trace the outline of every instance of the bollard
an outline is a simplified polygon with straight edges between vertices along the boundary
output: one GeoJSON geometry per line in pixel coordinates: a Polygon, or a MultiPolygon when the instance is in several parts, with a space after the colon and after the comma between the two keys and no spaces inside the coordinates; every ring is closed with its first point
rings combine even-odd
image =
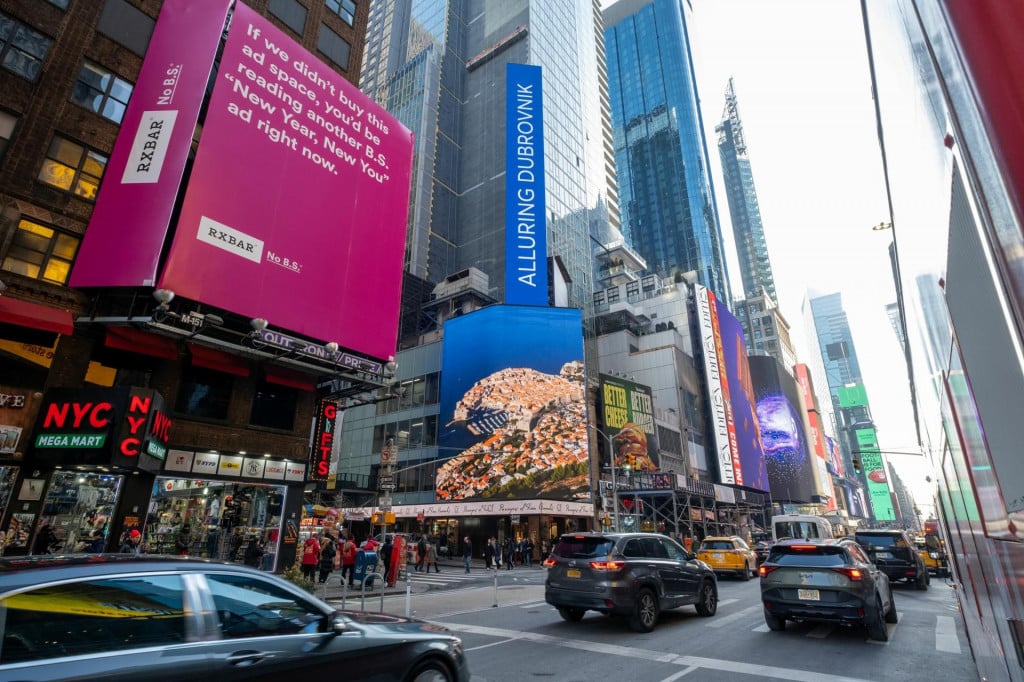
{"type": "Polygon", "coordinates": [[[348,588],[348,584],[344,576],[342,576],[341,583],[342,594],[341,597],[341,609],[345,611],[346,605],[348,588]]]}
{"type": "Polygon", "coordinates": [[[405,607],[405,616],[408,618],[412,616],[411,609],[411,573],[406,567],[406,584],[405,607]]]}
{"type": "Polygon", "coordinates": [[[495,603],[489,606],[493,608],[498,608],[498,570],[499,569],[495,568],[495,603]]]}

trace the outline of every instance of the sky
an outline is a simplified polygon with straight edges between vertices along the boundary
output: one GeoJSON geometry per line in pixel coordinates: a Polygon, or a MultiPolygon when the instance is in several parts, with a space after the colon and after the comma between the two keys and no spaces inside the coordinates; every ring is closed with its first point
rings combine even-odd
{"type": "MultiPolygon", "coordinates": [[[[801,309],[805,296],[841,292],[882,450],[917,451],[905,361],[884,306],[896,300],[888,253],[891,231],[875,231],[872,227],[889,221],[859,0],[692,0],[694,12],[690,35],[715,190],[734,290],[742,292],[714,130],[722,116],[727,80],[733,77],[781,310],[788,321],[799,356],[805,357],[812,341],[806,338],[801,309]]],[[[921,507],[930,507],[924,458],[907,455],[888,455],[900,476],[911,486],[921,507]]]]}

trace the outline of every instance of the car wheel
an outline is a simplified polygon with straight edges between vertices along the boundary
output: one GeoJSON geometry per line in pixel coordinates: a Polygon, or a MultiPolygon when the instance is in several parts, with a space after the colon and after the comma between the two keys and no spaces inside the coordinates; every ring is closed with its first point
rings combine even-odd
{"type": "Polygon", "coordinates": [[[742,571],[741,578],[745,581],[749,581],[751,577],[751,572],[749,564],[745,563],[742,571]]]}
{"type": "Polygon", "coordinates": [[[644,633],[651,632],[654,628],[657,622],[659,615],[659,606],[657,597],[652,590],[644,588],[640,591],[637,597],[633,613],[629,621],[629,625],[634,631],[644,633]]]}
{"type": "Polygon", "coordinates": [[[700,616],[707,617],[713,616],[717,611],[718,599],[717,591],[713,583],[707,580],[702,583],[696,604],[696,608],[697,612],[700,616]]]}
{"type": "Polygon", "coordinates": [[[885,614],[884,619],[885,623],[897,624],[898,620],[898,614],[896,610],[894,596],[890,593],[890,609],[885,614]]]}
{"type": "Polygon", "coordinates": [[[876,607],[874,615],[866,623],[869,639],[876,641],[889,641],[888,632],[883,617],[883,609],[880,597],[876,595],[876,607]]]}
{"type": "Polygon", "coordinates": [[[766,609],[764,612],[764,619],[770,631],[784,631],[786,626],[786,619],[772,615],[766,609]]]}
{"type": "Polygon", "coordinates": [[[562,619],[569,622],[577,622],[581,620],[585,613],[585,609],[573,607],[558,607],[558,612],[562,619]]]}
{"type": "Polygon", "coordinates": [[[919,573],[915,582],[916,589],[921,590],[927,590],[930,581],[928,575],[927,571],[919,572],[919,573]]]}
{"type": "Polygon", "coordinates": [[[453,677],[448,667],[440,661],[436,660],[429,660],[419,663],[413,670],[407,679],[408,682],[453,682],[453,677]]]}

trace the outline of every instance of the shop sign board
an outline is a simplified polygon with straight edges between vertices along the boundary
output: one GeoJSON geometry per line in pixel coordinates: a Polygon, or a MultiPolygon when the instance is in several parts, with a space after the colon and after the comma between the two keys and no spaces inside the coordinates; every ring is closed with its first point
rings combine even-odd
{"type": "Polygon", "coordinates": [[[211,475],[216,474],[219,463],[219,455],[215,453],[196,453],[195,455],[192,472],[204,475],[211,475]]]}
{"type": "Polygon", "coordinates": [[[243,461],[241,475],[247,478],[263,478],[267,461],[265,458],[254,458],[246,457],[243,461]]]}
{"type": "Polygon", "coordinates": [[[315,481],[327,481],[331,471],[331,461],[336,429],[336,421],[339,413],[337,401],[325,399],[320,401],[316,418],[315,427],[309,462],[310,475],[309,479],[315,481]]]}
{"type": "Polygon", "coordinates": [[[284,480],[286,471],[286,466],[284,462],[278,461],[268,461],[265,466],[264,477],[265,479],[278,480],[284,480]]]}
{"type": "Polygon", "coordinates": [[[165,470],[183,472],[191,472],[195,453],[190,451],[174,450],[170,450],[164,466],[165,470]]]}
{"type": "Polygon", "coordinates": [[[218,475],[237,477],[241,475],[243,456],[237,456],[221,455],[219,461],[219,465],[217,471],[218,475]]]}
{"type": "Polygon", "coordinates": [[[285,480],[290,481],[305,481],[306,469],[306,465],[292,462],[286,462],[285,480]]]}

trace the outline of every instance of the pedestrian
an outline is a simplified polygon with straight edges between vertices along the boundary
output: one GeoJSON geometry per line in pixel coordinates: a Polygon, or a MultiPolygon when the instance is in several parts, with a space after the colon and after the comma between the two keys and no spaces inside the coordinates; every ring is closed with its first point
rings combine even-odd
{"type": "Polygon", "coordinates": [[[232,562],[236,561],[238,552],[244,540],[241,527],[235,527],[233,532],[228,539],[228,553],[227,557],[228,561],[232,562]]]}
{"type": "Polygon", "coordinates": [[[187,556],[188,554],[191,542],[191,531],[189,523],[185,523],[181,528],[175,539],[175,547],[176,551],[179,556],[187,556]]]}
{"type": "Polygon", "coordinates": [[[336,544],[330,533],[326,533],[323,537],[319,558],[319,583],[322,584],[326,583],[328,577],[334,568],[334,561],[337,550],[336,544]]]}
{"type": "Polygon", "coordinates": [[[496,550],[494,538],[490,537],[487,541],[484,551],[485,567],[487,569],[491,569],[495,562],[496,558],[496,550]]]}
{"type": "Polygon", "coordinates": [[[304,543],[301,558],[301,570],[304,578],[312,582],[320,560],[321,545],[318,539],[315,535],[311,535],[304,543]]]}
{"type": "Polygon", "coordinates": [[[380,550],[380,558],[383,562],[383,574],[385,585],[391,585],[392,569],[392,555],[394,550],[393,535],[386,535],[384,544],[380,550]]]}
{"type": "Polygon", "coordinates": [[[422,572],[427,558],[426,556],[427,552],[427,544],[425,536],[421,535],[418,540],[416,545],[417,555],[415,569],[418,572],[422,572]]]}
{"type": "Polygon", "coordinates": [[[465,567],[465,572],[470,574],[470,567],[473,554],[473,547],[469,536],[465,536],[463,543],[463,556],[465,567]]]}
{"type": "Polygon", "coordinates": [[[136,555],[141,554],[141,543],[142,537],[141,532],[137,529],[132,529],[119,549],[119,553],[136,554],[136,555]]]}
{"type": "Polygon", "coordinates": [[[514,557],[516,545],[515,539],[510,536],[506,539],[503,550],[503,554],[506,564],[507,570],[512,570],[514,565],[514,557]]]}
{"type": "Polygon", "coordinates": [[[426,543],[426,553],[427,557],[426,562],[426,572],[429,573],[430,566],[433,566],[436,573],[440,572],[437,564],[438,550],[431,540],[426,543]]]}
{"type": "Polygon", "coordinates": [[[257,536],[253,534],[250,538],[245,550],[243,560],[246,565],[256,568],[260,567],[263,556],[265,552],[262,540],[257,536]]]}
{"type": "Polygon", "coordinates": [[[342,552],[342,570],[341,579],[343,583],[346,579],[346,575],[349,588],[354,585],[354,570],[357,552],[356,546],[350,535],[343,543],[342,552]]]}
{"type": "Polygon", "coordinates": [[[90,553],[102,553],[105,548],[105,540],[103,532],[101,529],[95,529],[91,535],[91,539],[85,549],[85,552],[90,553]]]}
{"type": "Polygon", "coordinates": [[[533,554],[534,550],[534,544],[531,536],[524,539],[524,556],[525,566],[532,567],[533,554]]]}

